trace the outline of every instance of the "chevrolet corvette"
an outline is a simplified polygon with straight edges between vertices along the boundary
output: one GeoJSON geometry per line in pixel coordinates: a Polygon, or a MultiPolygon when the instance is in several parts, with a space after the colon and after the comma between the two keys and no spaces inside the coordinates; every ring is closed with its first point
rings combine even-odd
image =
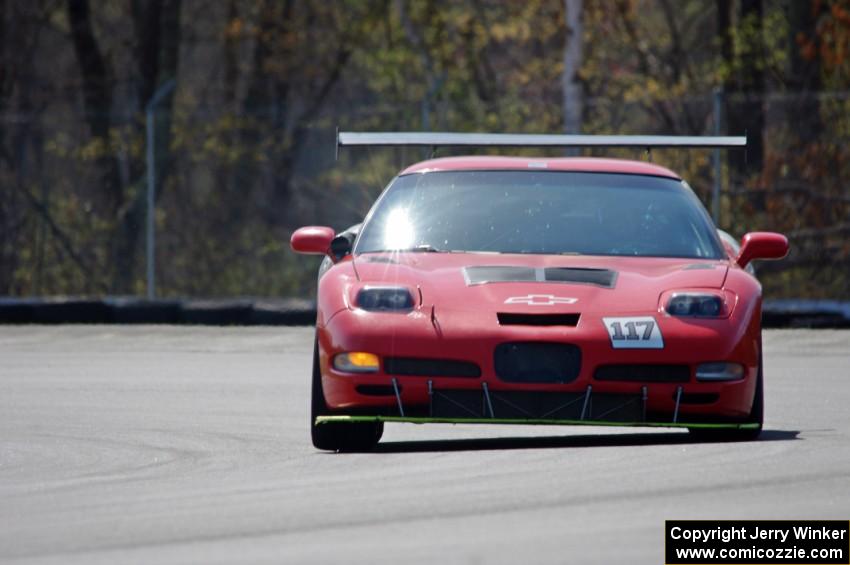
{"type": "MultiPolygon", "coordinates": [[[[307,226],[293,232],[290,245],[295,252],[325,255],[318,279],[316,334],[312,371],[310,427],[314,447],[326,450],[368,450],[377,445],[386,422],[603,425],[687,428],[697,439],[753,440],[761,433],[764,411],[764,382],[761,337],[762,287],[747,267],[753,260],[785,257],[788,239],[774,232],[746,233],[738,246],[721,236],[697,196],[677,173],[647,161],[575,157],[541,158],[494,156],[462,156],[430,159],[408,167],[389,183],[361,224],[340,233],[329,227],[307,226]]],[[[580,136],[576,145],[706,147],[741,146],[740,138],[606,137],[580,136]]],[[[374,134],[373,145],[454,145],[463,134],[416,138],[416,134],[374,134]]],[[[511,136],[510,144],[538,145],[541,137],[565,147],[570,136],[511,136]]],[[[498,136],[470,137],[485,146],[498,136]]]]}

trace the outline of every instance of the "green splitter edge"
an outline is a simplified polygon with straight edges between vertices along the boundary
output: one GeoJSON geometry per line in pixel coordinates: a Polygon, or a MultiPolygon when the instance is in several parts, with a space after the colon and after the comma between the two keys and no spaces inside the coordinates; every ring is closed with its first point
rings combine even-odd
{"type": "Polygon", "coordinates": [[[329,415],[316,417],[316,425],[338,423],[375,422],[425,424],[495,424],[518,425],[566,425],[589,426],[632,427],[665,428],[726,429],[758,429],[759,423],[697,423],[665,422],[620,422],[596,420],[529,419],[487,418],[456,418],[388,416],[378,415],[373,416],[355,415],[329,415]]]}

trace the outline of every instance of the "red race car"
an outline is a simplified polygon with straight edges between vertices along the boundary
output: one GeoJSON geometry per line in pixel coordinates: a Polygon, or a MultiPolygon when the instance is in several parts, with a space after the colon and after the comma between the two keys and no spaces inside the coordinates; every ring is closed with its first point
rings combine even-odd
{"type": "MultiPolygon", "coordinates": [[[[311,431],[314,446],[326,450],[369,450],[380,440],[385,422],[566,424],[685,427],[698,437],[735,440],[757,438],[763,422],[763,392],[760,283],[745,269],[753,259],[779,259],[788,253],[787,238],[777,233],[757,232],[744,235],[739,251],[721,237],[695,194],[676,173],[649,162],[592,158],[475,157],[436,158],[408,167],[391,182],[361,224],[337,235],[330,227],[303,227],[292,234],[291,247],[299,253],[326,254],[318,282],[316,337],[312,376],[311,431]]],[[[741,147],[744,137],[573,136],[522,136],[491,134],[340,134],[339,145],[465,145],[741,147]]]]}

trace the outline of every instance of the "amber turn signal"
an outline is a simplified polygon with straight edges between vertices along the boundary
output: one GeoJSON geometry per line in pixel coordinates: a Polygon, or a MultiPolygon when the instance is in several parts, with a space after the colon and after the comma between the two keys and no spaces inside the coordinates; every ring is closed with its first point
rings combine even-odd
{"type": "Polygon", "coordinates": [[[360,373],[375,372],[379,371],[379,359],[377,355],[365,352],[347,352],[338,354],[333,358],[333,366],[337,371],[360,373]]]}

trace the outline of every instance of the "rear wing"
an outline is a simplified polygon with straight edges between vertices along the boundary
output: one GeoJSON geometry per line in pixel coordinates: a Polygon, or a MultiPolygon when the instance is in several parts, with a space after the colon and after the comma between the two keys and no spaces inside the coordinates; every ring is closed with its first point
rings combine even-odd
{"type": "Polygon", "coordinates": [[[746,149],[747,136],[674,136],[652,135],[580,135],[534,134],[473,133],[428,132],[337,132],[337,154],[340,147],[349,146],[408,146],[431,147],[432,153],[439,147],[526,147],[581,148],[602,147],[619,148],[630,147],[644,149],[650,154],[652,148],[671,148],[746,149]]]}

